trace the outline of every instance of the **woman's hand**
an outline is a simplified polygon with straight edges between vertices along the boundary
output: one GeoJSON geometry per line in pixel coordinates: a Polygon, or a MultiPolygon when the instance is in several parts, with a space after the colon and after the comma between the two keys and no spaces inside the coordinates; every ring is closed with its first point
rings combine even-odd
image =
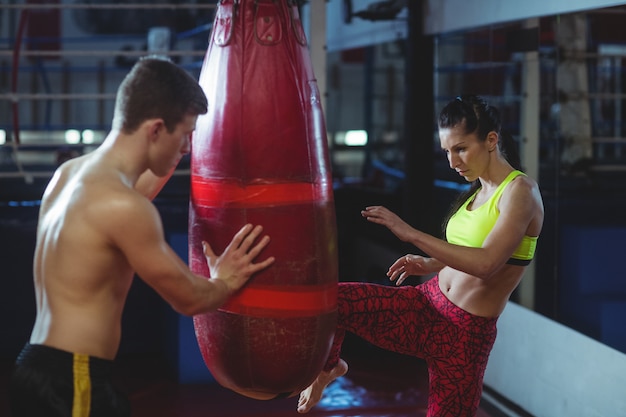
{"type": "Polygon", "coordinates": [[[419,255],[407,254],[394,262],[390,267],[387,274],[391,281],[395,281],[397,286],[401,285],[407,277],[414,276],[427,275],[439,271],[443,265],[438,261],[432,258],[423,257],[419,255]]]}
{"type": "Polygon", "coordinates": [[[361,211],[362,216],[371,222],[385,226],[401,240],[407,243],[410,239],[411,235],[415,230],[394,213],[382,206],[370,206],[361,211]]]}

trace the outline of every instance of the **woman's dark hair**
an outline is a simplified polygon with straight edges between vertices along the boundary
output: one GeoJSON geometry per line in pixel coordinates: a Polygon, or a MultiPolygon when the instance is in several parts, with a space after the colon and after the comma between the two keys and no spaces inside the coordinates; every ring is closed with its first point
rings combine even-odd
{"type": "Polygon", "coordinates": [[[183,69],[172,62],[169,58],[158,56],[149,56],[140,58],[119,86],[116,99],[114,121],[114,127],[128,133],[133,132],[146,120],[153,118],[162,118],[168,131],[173,132],[176,126],[187,114],[198,115],[207,113],[207,99],[198,81],[183,69]]]}
{"type": "MultiPolygon", "coordinates": [[[[501,131],[501,123],[500,114],[497,108],[488,104],[484,99],[475,95],[462,95],[451,101],[441,110],[438,122],[439,129],[462,126],[466,134],[476,133],[479,140],[485,141],[489,132],[495,131],[499,136],[498,145],[501,153],[513,168],[521,171],[521,163],[516,142],[509,133],[501,131]]],[[[443,232],[444,236],[449,219],[463,204],[467,199],[479,189],[481,185],[479,179],[475,179],[468,190],[460,194],[453,204],[443,223],[443,232]]]]}

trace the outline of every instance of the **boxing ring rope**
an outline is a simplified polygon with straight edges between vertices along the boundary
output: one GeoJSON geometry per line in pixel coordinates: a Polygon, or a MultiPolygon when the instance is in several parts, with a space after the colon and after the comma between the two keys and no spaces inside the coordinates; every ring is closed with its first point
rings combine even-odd
{"type": "MultiPolygon", "coordinates": [[[[21,178],[50,178],[54,174],[54,170],[21,170],[23,171],[9,172],[0,172],[0,179],[21,178]]],[[[190,169],[176,169],[172,175],[173,176],[190,176],[190,169]]]]}
{"type": "Polygon", "coordinates": [[[95,100],[102,99],[107,100],[116,98],[114,93],[69,93],[65,94],[59,93],[50,94],[42,93],[20,93],[18,94],[0,94],[0,99],[15,101],[19,101],[20,99],[37,100],[49,100],[53,99],[58,100],[71,100],[75,99],[82,100],[95,100]]]}
{"type": "Polygon", "coordinates": [[[15,9],[19,10],[46,9],[116,9],[174,9],[215,9],[217,4],[190,4],[178,4],[158,3],[154,4],[138,3],[128,3],[124,4],[110,3],[97,3],[93,4],[87,3],[57,4],[38,4],[31,3],[29,4],[11,4],[2,6],[3,9],[15,9]]]}
{"type": "MultiPolygon", "coordinates": [[[[0,146],[0,150],[4,149],[10,152],[16,171],[12,172],[0,171],[0,178],[25,178],[48,177],[53,174],[53,170],[26,170],[19,155],[19,151],[71,149],[82,149],[100,144],[71,144],[51,142],[32,145],[22,144],[19,105],[21,101],[29,100],[37,102],[55,100],[67,102],[78,100],[89,100],[106,101],[115,99],[115,93],[19,93],[18,78],[21,71],[20,60],[24,58],[38,59],[43,58],[72,58],[109,57],[136,58],[152,54],[157,54],[172,57],[192,57],[203,58],[206,52],[205,48],[198,50],[165,50],[161,51],[139,50],[22,50],[23,45],[29,42],[57,41],[62,40],[67,43],[65,39],[60,37],[50,37],[31,39],[24,37],[31,10],[101,9],[128,10],[135,9],[186,10],[216,10],[217,4],[149,4],[133,3],[119,4],[107,3],[85,4],[76,4],[9,4],[0,6],[1,10],[11,10],[20,12],[18,28],[14,39],[1,39],[13,44],[12,50],[0,50],[0,58],[5,57],[11,59],[10,92],[0,94],[0,101],[9,101],[12,114],[10,118],[13,128],[13,134],[6,144],[0,146]]],[[[174,41],[184,40],[211,30],[212,22],[172,35],[174,41]]],[[[107,42],[127,40],[127,37],[105,37],[107,42]]],[[[176,171],[173,175],[189,175],[188,171],[183,168],[176,171]]],[[[68,40],[80,42],[92,41],[87,37],[68,40]]],[[[66,67],[59,71],[67,71],[66,67]]],[[[94,66],[93,71],[99,70],[94,66]]],[[[67,130],[66,126],[60,130],[67,130]]]]}
{"type": "MultiPolygon", "coordinates": [[[[60,51],[24,51],[19,54],[24,57],[60,57],[65,56],[76,57],[78,56],[85,57],[112,56],[110,55],[136,57],[150,54],[150,51],[132,51],[102,50],[97,51],[89,50],[68,50],[60,51]]],[[[175,56],[204,56],[205,51],[168,51],[164,52],[159,52],[160,55],[175,56]]],[[[0,56],[8,56],[16,54],[10,51],[0,51],[0,56]]]]}

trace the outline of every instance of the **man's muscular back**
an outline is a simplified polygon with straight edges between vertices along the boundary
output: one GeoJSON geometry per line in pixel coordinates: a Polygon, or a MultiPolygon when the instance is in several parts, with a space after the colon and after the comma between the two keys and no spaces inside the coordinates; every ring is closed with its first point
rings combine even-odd
{"type": "MultiPolygon", "coordinates": [[[[125,184],[121,176],[96,157],[95,153],[68,162],[58,171],[45,192],[40,211],[34,273],[38,315],[30,342],[44,344],[68,351],[87,354],[108,359],[114,359],[120,340],[120,324],[123,307],[133,276],[133,272],[125,257],[113,243],[114,234],[119,232],[113,225],[119,207],[129,204],[151,207],[143,196],[133,190],[131,184],[125,184]]],[[[150,218],[151,212],[147,211],[146,218],[150,218]]]]}

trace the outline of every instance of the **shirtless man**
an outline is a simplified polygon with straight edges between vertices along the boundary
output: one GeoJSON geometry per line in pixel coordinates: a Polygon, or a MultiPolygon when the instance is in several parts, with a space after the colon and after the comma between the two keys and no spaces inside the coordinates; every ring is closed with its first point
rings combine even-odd
{"type": "Polygon", "coordinates": [[[440,239],[413,228],[388,209],[381,206],[366,207],[361,213],[366,220],[386,227],[402,241],[411,243],[430,257],[410,254],[401,257],[391,265],[387,274],[390,280],[399,285],[410,275],[435,276],[417,286],[388,286],[357,282],[343,282],[339,284],[338,301],[338,327],[326,365],[315,381],[301,393],[297,412],[306,413],[319,402],[327,385],[347,372],[348,366],[339,356],[345,331],[349,331],[384,349],[425,359],[429,369],[428,417],[475,417],[482,392],[483,376],[496,335],[496,322],[522,278],[525,268],[533,259],[544,216],[543,203],[537,183],[520,171],[520,163],[512,137],[501,132],[499,112],[478,96],[464,96],[453,100],[444,107],[439,118],[439,135],[442,150],[447,154],[450,167],[471,183],[469,190],[460,195],[445,224],[445,239],[440,239]]]}
{"type": "Polygon", "coordinates": [[[206,242],[202,244],[212,278],[195,275],[167,244],[158,210],[150,201],[161,189],[183,156],[190,151],[190,140],[198,116],[207,112],[207,100],[197,81],[181,68],[164,58],[148,57],[138,61],[118,88],[111,131],[101,146],[93,152],[66,162],[56,171],[43,196],[40,209],[34,263],[34,279],[37,313],[30,340],[19,355],[11,381],[10,394],[13,416],[130,416],[128,400],[112,388],[110,379],[111,367],[120,343],[122,314],[128,292],[135,274],[147,283],[179,313],[189,316],[217,309],[254,274],[270,265],[274,258],[253,262],[270,241],[268,236],[261,237],[261,226],[244,225],[219,257],[206,242]]]}

